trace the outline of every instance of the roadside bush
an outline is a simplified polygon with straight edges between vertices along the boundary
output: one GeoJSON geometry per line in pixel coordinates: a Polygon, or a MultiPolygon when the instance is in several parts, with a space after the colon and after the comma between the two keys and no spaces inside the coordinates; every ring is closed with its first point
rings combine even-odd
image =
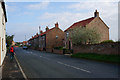
{"type": "Polygon", "coordinates": [[[115,41],[111,40],[106,40],[104,41],[100,42],[102,43],[113,43],[115,41]]]}
{"type": "Polygon", "coordinates": [[[73,52],[72,48],[71,50],[69,49],[65,49],[67,48],[63,49],[63,53],[65,54],[69,54],[73,53],[73,52]]]}

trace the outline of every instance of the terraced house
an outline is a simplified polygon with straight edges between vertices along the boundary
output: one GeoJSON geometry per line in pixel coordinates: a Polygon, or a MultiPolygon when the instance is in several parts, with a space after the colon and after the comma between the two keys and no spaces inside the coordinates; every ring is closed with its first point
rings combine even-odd
{"type": "Polygon", "coordinates": [[[6,24],[7,20],[5,7],[5,3],[4,2],[0,2],[0,66],[1,66],[5,57],[6,53],[6,37],[5,39],[6,31],[6,24]]]}
{"type": "Polygon", "coordinates": [[[72,49],[72,41],[71,40],[66,37],[68,37],[71,30],[75,28],[82,27],[90,28],[93,29],[93,28],[97,30],[95,31],[98,31],[99,35],[100,33],[101,38],[100,42],[105,40],[109,40],[109,28],[99,16],[99,12],[96,10],[94,13],[94,17],[91,17],[87,19],[77,22],[73,24],[63,32],[65,32],[65,47],[70,48],[68,49],[72,49]]]}
{"type": "Polygon", "coordinates": [[[29,40],[28,43],[33,47],[40,50],[52,49],[52,48],[60,46],[64,46],[63,40],[64,38],[64,32],[59,28],[59,24],[57,23],[54,25],[56,26],[50,29],[47,27],[46,26],[46,31],[44,32],[41,30],[39,35],[38,33],[29,40]]]}

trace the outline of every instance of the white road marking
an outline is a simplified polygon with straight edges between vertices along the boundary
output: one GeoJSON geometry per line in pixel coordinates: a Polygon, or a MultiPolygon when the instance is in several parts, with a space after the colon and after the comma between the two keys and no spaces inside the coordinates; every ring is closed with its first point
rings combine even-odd
{"type": "Polygon", "coordinates": [[[41,55],[40,57],[42,57],[41,55]]]}
{"type": "MultiPolygon", "coordinates": [[[[41,57],[45,59],[50,60],[49,58],[41,56],[38,57],[41,57]]],[[[37,54],[34,54],[30,53],[33,55],[38,56],[37,54]]]]}
{"type": "Polygon", "coordinates": [[[28,80],[27,77],[22,68],[20,65],[20,64],[16,56],[16,52],[15,55],[15,59],[17,63],[22,74],[25,79],[26,80],[28,80]]]}
{"type": "Polygon", "coordinates": [[[83,71],[88,73],[92,73],[90,71],[80,68],[73,66],[67,64],[57,61],[57,63],[70,67],[74,68],[75,69],[83,71]]]}
{"type": "Polygon", "coordinates": [[[41,57],[48,60],[50,60],[50,59],[46,57],[41,57]]]}

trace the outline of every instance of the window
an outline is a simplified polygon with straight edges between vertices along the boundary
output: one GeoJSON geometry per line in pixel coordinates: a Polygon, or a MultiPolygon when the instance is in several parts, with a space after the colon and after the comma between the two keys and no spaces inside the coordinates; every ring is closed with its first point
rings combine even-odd
{"type": "Polygon", "coordinates": [[[67,31],[66,36],[69,37],[69,33],[67,31]]]}
{"type": "Polygon", "coordinates": [[[58,36],[56,34],[56,39],[58,39],[58,36]]]}
{"type": "Polygon", "coordinates": [[[43,36],[42,39],[45,40],[45,36],[43,36]]]}

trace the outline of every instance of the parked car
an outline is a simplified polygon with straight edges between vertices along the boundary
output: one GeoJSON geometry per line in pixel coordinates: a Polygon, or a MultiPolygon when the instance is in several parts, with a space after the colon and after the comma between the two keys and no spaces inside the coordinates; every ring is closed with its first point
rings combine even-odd
{"type": "Polygon", "coordinates": [[[23,49],[27,50],[29,48],[27,46],[23,46],[23,49]]]}

